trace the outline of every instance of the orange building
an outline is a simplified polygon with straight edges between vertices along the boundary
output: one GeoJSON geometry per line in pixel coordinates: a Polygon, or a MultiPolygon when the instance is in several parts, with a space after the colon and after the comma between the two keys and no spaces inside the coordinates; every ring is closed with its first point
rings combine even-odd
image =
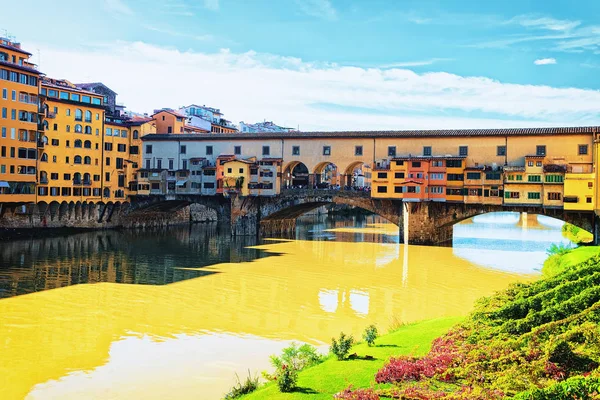
{"type": "Polygon", "coordinates": [[[0,202],[36,202],[36,183],[38,176],[38,133],[40,126],[39,106],[40,74],[35,65],[28,61],[31,54],[21,49],[20,44],[4,38],[0,38],[0,202]]]}
{"type": "Polygon", "coordinates": [[[184,133],[185,122],[187,117],[179,112],[169,109],[165,109],[155,112],[152,117],[156,125],[156,133],[161,134],[175,134],[184,133]]]}

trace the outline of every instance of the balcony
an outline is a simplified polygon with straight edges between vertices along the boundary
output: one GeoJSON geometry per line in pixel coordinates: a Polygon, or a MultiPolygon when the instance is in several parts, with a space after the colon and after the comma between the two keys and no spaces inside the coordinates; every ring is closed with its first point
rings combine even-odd
{"type": "Polygon", "coordinates": [[[47,112],[46,114],[46,118],[51,119],[57,118],[56,117],[56,113],[52,112],[47,112]]]}

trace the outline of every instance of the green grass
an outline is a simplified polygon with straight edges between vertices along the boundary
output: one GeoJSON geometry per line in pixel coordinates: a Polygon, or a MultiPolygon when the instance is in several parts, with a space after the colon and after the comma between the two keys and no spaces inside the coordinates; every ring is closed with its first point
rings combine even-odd
{"type": "Polygon", "coordinates": [[[544,263],[542,270],[544,277],[552,277],[563,271],[589,259],[594,256],[600,253],[600,246],[583,246],[574,249],[565,254],[561,255],[556,254],[549,257],[544,263]]]}
{"type": "Polygon", "coordinates": [[[360,359],[339,361],[332,357],[328,358],[325,362],[300,372],[298,382],[298,389],[291,393],[280,393],[276,384],[269,383],[256,391],[241,398],[250,400],[261,399],[331,399],[333,395],[351,385],[356,388],[369,387],[374,383],[375,374],[391,356],[402,355],[411,355],[420,356],[428,353],[432,340],[443,334],[452,326],[464,318],[458,317],[453,317],[426,321],[403,326],[391,333],[383,335],[376,340],[376,345],[369,348],[365,342],[353,347],[350,354],[355,353],[360,357],[368,355],[374,356],[375,360],[364,360],[360,359]]]}

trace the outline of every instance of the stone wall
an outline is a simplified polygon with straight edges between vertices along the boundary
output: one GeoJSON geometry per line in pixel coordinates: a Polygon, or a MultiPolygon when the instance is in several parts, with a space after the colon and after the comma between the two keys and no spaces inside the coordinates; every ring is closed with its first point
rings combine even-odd
{"type": "Polygon", "coordinates": [[[216,222],[218,219],[217,211],[202,204],[193,203],[189,205],[190,211],[190,220],[192,223],[203,222],[216,222]]]}

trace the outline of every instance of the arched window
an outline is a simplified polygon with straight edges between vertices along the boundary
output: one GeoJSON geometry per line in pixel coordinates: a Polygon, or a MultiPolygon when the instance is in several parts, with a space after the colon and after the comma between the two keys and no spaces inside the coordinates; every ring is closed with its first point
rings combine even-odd
{"type": "Polygon", "coordinates": [[[84,159],[84,164],[90,165],[91,163],[91,157],[87,156],[85,156],[84,159]]]}
{"type": "Polygon", "coordinates": [[[110,189],[108,188],[104,188],[103,193],[103,197],[106,198],[110,198],[110,189]]]}
{"type": "Polygon", "coordinates": [[[40,171],[40,177],[39,175],[40,183],[45,184],[43,183],[48,183],[48,177],[47,172],[43,171],[40,171]]]}
{"type": "Polygon", "coordinates": [[[44,130],[49,130],[49,124],[47,120],[44,120],[43,124],[44,130]]]}
{"type": "Polygon", "coordinates": [[[80,183],[81,181],[81,173],[77,172],[74,175],[73,181],[76,183],[80,183]]]}
{"type": "Polygon", "coordinates": [[[66,132],[70,132],[70,125],[66,125],[66,132]]]}
{"type": "Polygon", "coordinates": [[[78,124],[76,124],[75,127],[75,133],[82,133],[82,125],[78,124]]]}
{"type": "Polygon", "coordinates": [[[75,109],[75,120],[78,121],[82,121],[83,117],[83,114],[81,109],[75,109]]]}
{"type": "Polygon", "coordinates": [[[44,136],[41,137],[41,142],[45,145],[49,144],[48,143],[48,137],[44,135],[44,136]]]}
{"type": "Polygon", "coordinates": [[[78,139],[76,141],[75,139],[74,146],[76,148],[81,148],[82,146],[82,141],[78,139]]]}
{"type": "Polygon", "coordinates": [[[139,138],[139,134],[138,130],[134,130],[133,133],[133,139],[137,139],[139,138]]]}
{"type": "Polygon", "coordinates": [[[82,157],[78,155],[77,154],[74,158],[74,163],[77,164],[81,164],[82,162],[82,157]]]}
{"type": "Polygon", "coordinates": [[[42,153],[40,160],[42,162],[48,162],[48,155],[46,153],[42,153]]]}
{"type": "Polygon", "coordinates": [[[87,134],[92,134],[92,130],[91,126],[85,126],[85,130],[84,133],[87,134]]]}
{"type": "Polygon", "coordinates": [[[89,183],[87,184],[91,183],[90,175],[89,173],[85,173],[83,177],[84,183],[89,183]]]}
{"type": "Polygon", "coordinates": [[[88,110],[86,110],[85,113],[85,122],[91,122],[92,120],[92,113],[88,110]]]}
{"type": "Polygon", "coordinates": [[[84,143],[84,148],[89,149],[91,149],[92,145],[91,147],[91,141],[87,140],[84,143]]]}

